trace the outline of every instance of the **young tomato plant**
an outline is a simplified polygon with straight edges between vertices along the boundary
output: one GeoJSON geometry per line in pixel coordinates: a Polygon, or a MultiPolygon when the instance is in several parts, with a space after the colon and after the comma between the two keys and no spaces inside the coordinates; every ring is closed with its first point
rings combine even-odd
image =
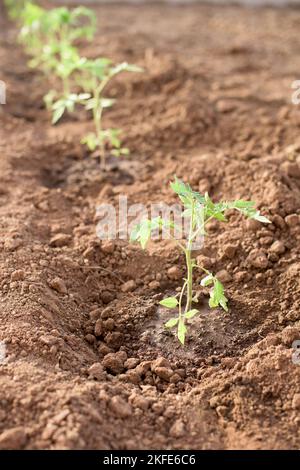
{"type": "Polygon", "coordinates": [[[20,13],[20,17],[21,29],[19,35],[19,40],[24,46],[26,52],[34,58],[38,64],[38,58],[42,53],[44,47],[45,39],[47,36],[49,30],[49,26],[46,14],[46,10],[39,6],[29,1],[24,4],[23,10],[20,13]]]}
{"type": "Polygon", "coordinates": [[[64,50],[67,47],[73,46],[77,39],[83,39],[92,40],[94,34],[96,29],[96,20],[93,11],[84,7],[78,7],[72,10],[65,7],[55,8],[47,10],[31,2],[27,2],[22,12],[21,18],[22,22],[22,26],[19,37],[22,43],[24,43],[27,52],[33,56],[32,66],[39,67],[43,67],[44,62],[48,63],[51,50],[55,57],[59,56],[60,50],[64,50]]]}
{"type": "Polygon", "coordinates": [[[84,7],[80,7],[70,10],[64,7],[52,9],[48,11],[32,3],[28,3],[25,8],[22,15],[23,22],[23,26],[20,33],[20,39],[25,45],[26,50],[33,57],[28,64],[32,67],[41,69],[49,78],[54,77],[58,78],[61,84],[59,91],[55,90],[51,90],[45,97],[45,101],[48,108],[52,110],[54,123],[61,117],[62,101],[66,103],[65,109],[72,110],[72,102],[75,95],[70,98],[72,86],[72,75],[79,67],[82,61],[74,44],[77,39],[92,39],[96,28],[95,16],[93,11],[84,7]]]}
{"type": "MultiPolygon", "coordinates": [[[[207,235],[205,231],[206,224],[213,219],[226,222],[225,211],[234,209],[240,212],[246,217],[257,220],[264,223],[271,223],[268,219],[260,214],[255,208],[255,203],[251,201],[237,200],[229,202],[222,202],[214,203],[210,198],[208,194],[202,195],[195,191],[193,191],[191,187],[175,177],[175,181],[171,183],[171,187],[175,193],[179,196],[184,210],[182,214],[182,218],[188,218],[189,229],[187,238],[183,241],[179,241],[172,237],[185,257],[187,275],[184,281],[181,291],[175,296],[166,298],[159,303],[168,308],[173,309],[178,308],[178,316],[170,319],[165,325],[168,328],[176,327],[179,341],[184,344],[187,331],[187,321],[191,319],[199,312],[192,304],[198,302],[193,291],[193,274],[195,267],[201,270],[206,274],[201,283],[202,286],[211,286],[209,304],[210,308],[221,307],[228,312],[228,300],[225,295],[223,285],[213,274],[203,267],[198,266],[192,256],[193,246],[194,242],[207,235]]],[[[154,230],[167,228],[174,232],[177,229],[175,223],[171,220],[166,220],[159,217],[143,220],[136,226],[131,234],[131,240],[140,242],[142,248],[145,248],[154,230]]]]}
{"type": "Polygon", "coordinates": [[[106,150],[108,145],[111,149],[111,153],[115,156],[127,155],[129,150],[122,147],[121,142],[119,137],[120,133],[120,129],[103,129],[102,119],[104,110],[110,107],[114,104],[115,100],[104,97],[104,92],[107,86],[115,76],[123,72],[140,72],[143,70],[135,65],[131,65],[125,62],[117,65],[113,65],[111,60],[106,58],[99,58],[94,60],[87,60],[82,61],[78,68],[77,84],[83,88],[84,94],[78,95],[78,102],[85,105],[85,109],[91,111],[93,116],[94,132],[88,134],[82,139],[82,143],[87,145],[88,149],[92,151],[98,150],[100,155],[101,163],[104,167],[106,164],[106,150]]]}
{"type": "Polygon", "coordinates": [[[27,2],[29,1],[25,0],[4,0],[4,3],[7,9],[9,17],[14,20],[20,17],[27,2]]]}

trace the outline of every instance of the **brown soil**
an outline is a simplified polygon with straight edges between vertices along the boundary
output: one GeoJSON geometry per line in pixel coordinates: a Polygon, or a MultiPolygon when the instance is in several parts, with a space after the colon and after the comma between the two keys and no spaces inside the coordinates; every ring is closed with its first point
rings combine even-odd
{"type": "Polygon", "coordinates": [[[116,81],[109,92],[120,99],[114,109],[106,115],[106,123],[121,126],[132,157],[104,173],[80,145],[80,137],[92,124],[85,114],[69,118],[52,128],[41,99],[48,86],[44,77],[28,69],[20,47],[16,47],[16,32],[1,10],[0,31],[1,79],[8,84],[8,105],[0,107],[0,212],[1,216],[0,287],[0,339],[7,344],[7,361],[0,366],[0,448],[53,449],[262,449],[295,449],[300,447],[300,367],[292,363],[292,342],[300,337],[300,248],[300,108],[291,104],[291,82],[299,78],[300,63],[299,10],[204,6],[99,6],[99,33],[92,45],[83,47],[83,53],[90,56],[106,54],[116,60],[127,60],[145,67],[146,73],[127,75],[116,81]],[[208,190],[213,198],[252,198],[273,223],[267,227],[245,221],[233,214],[228,225],[211,225],[209,238],[201,255],[209,268],[225,277],[231,312],[208,311],[206,297],[184,349],[161,327],[166,315],[157,302],[181,283],[168,278],[168,269],[174,265],[184,270],[184,262],[170,242],[155,243],[147,253],[122,241],[111,245],[97,240],[95,208],[101,202],[116,202],[119,194],[126,194],[131,202],[174,201],[168,182],[175,173],[202,191],[208,190]],[[133,291],[123,293],[122,284],[134,279],[133,291]]]}

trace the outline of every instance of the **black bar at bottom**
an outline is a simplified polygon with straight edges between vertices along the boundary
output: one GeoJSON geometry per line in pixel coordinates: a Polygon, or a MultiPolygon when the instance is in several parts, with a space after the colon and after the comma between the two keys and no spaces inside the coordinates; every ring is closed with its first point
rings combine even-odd
{"type": "Polygon", "coordinates": [[[4,464],[16,465],[23,468],[39,466],[44,463],[49,464],[83,465],[90,470],[98,468],[114,468],[118,467],[126,469],[136,469],[146,467],[151,469],[154,465],[159,467],[166,466],[174,468],[180,466],[196,468],[203,467],[209,464],[214,464],[222,466],[226,465],[230,465],[230,469],[237,468],[241,470],[241,466],[246,464],[265,469],[275,465],[282,465],[286,468],[290,464],[299,466],[300,460],[300,451],[190,451],[178,450],[170,451],[158,450],[150,451],[66,451],[1,451],[0,456],[1,468],[4,468],[4,464]]]}

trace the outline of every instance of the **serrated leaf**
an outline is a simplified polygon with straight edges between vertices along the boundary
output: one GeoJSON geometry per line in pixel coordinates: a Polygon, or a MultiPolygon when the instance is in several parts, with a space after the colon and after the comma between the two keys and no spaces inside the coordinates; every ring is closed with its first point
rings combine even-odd
{"type": "Polygon", "coordinates": [[[215,308],[219,306],[221,306],[225,311],[229,311],[228,310],[227,304],[228,300],[224,294],[224,289],[223,285],[218,279],[214,277],[214,285],[210,293],[209,305],[211,308],[215,308]]]}
{"type": "Polygon", "coordinates": [[[177,325],[179,320],[178,318],[172,318],[166,322],[165,325],[166,328],[171,328],[177,325]]]}
{"type": "Polygon", "coordinates": [[[186,319],[190,319],[194,317],[199,311],[200,310],[194,309],[191,310],[185,313],[185,317],[186,319]]]}
{"type": "Polygon", "coordinates": [[[165,299],[164,299],[158,303],[161,305],[168,308],[174,308],[178,305],[178,301],[176,297],[169,297],[165,299]]]}

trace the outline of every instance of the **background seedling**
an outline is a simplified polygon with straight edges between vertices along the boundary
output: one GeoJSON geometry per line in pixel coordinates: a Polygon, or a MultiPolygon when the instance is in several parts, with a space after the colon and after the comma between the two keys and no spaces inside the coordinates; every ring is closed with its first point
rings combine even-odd
{"type": "MultiPolygon", "coordinates": [[[[225,212],[234,209],[240,212],[248,218],[254,219],[264,223],[271,223],[268,219],[260,214],[255,208],[255,203],[251,201],[237,200],[229,202],[222,202],[214,203],[210,198],[208,194],[202,195],[195,191],[193,191],[191,187],[175,177],[175,181],[171,183],[171,187],[175,193],[179,196],[184,210],[182,214],[182,218],[188,218],[189,223],[189,227],[187,239],[183,241],[174,240],[179,248],[185,256],[187,276],[184,281],[181,291],[176,296],[166,298],[159,303],[168,308],[173,309],[178,308],[178,316],[170,319],[165,325],[168,328],[177,327],[177,335],[180,342],[184,344],[187,331],[186,323],[198,313],[197,309],[193,307],[193,303],[197,303],[197,298],[193,296],[193,271],[196,267],[203,271],[206,275],[201,282],[201,286],[211,286],[209,304],[210,308],[221,307],[228,312],[228,300],[225,295],[223,285],[213,274],[203,267],[199,267],[192,258],[193,244],[196,240],[207,235],[205,231],[206,224],[213,219],[226,222],[225,212]]],[[[166,220],[159,217],[153,219],[146,219],[136,226],[131,235],[131,240],[140,242],[142,248],[145,248],[150,238],[153,231],[159,228],[167,227],[175,230],[176,226],[172,220],[166,220]]]]}
{"type": "Polygon", "coordinates": [[[120,129],[103,129],[102,120],[104,110],[110,107],[114,104],[115,100],[103,97],[103,93],[107,86],[114,77],[122,72],[140,72],[143,70],[135,65],[131,65],[125,62],[117,65],[113,65],[111,60],[106,58],[100,58],[93,60],[84,60],[78,68],[78,72],[77,83],[83,88],[86,98],[82,101],[82,95],[78,97],[78,101],[83,102],[85,109],[92,112],[95,131],[87,135],[82,139],[82,143],[87,145],[88,149],[92,151],[98,150],[99,152],[102,165],[105,166],[106,162],[106,149],[108,144],[111,148],[111,153],[115,156],[127,155],[129,150],[121,146],[121,142],[119,137],[120,133],[120,129]]]}
{"type": "Polygon", "coordinates": [[[16,19],[20,17],[22,13],[25,6],[28,2],[27,0],[4,0],[4,3],[7,9],[9,17],[12,19],[16,19]]]}
{"type": "Polygon", "coordinates": [[[23,25],[20,34],[20,40],[24,43],[26,50],[32,57],[29,64],[32,67],[41,69],[48,77],[58,78],[61,84],[60,90],[52,90],[44,97],[47,107],[53,111],[53,122],[57,122],[61,115],[62,110],[73,110],[73,103],[75,95],[70,96],[72,93],[72,82],[71,78],[74,71],[78,69],[83,60],[80,56],[74,44],[78,39],[83,39],[91,40],[96,30],[96,20],[93,11],[83,7],[79,7],[72,10],[64,7],[46,10],[32,3],[28,3],[25,7],[22,16],[23,25]]]}

